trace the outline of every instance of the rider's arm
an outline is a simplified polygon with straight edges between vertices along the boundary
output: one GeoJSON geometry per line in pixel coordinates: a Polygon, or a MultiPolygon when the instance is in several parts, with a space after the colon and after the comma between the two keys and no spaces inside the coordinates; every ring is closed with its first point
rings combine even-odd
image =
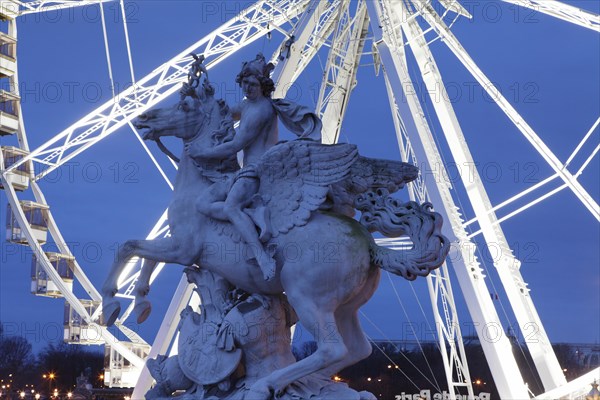
{"type": "Polygon", "coordinates": [[[256,134],[262,131],[260,124],[261,125],[267,122],[261,120],[265,118],[249,118],[242,122],[232,140],[215,146],[211,148],[202,147],[196,142],[188,147],[187,152],[192,158],[207,159],[224,159],[244,149],[256,139],[256,134]]]}

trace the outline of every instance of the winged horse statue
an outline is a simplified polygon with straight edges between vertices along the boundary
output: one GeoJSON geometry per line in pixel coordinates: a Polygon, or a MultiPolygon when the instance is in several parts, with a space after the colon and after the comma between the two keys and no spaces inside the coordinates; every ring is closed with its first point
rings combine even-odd
{"type": "Polygon", "coordinates": [[[258,194],[268,212],[269,234],[264,245],[271,250],[277,265],[274,279],[266,281],[242,240],[229,223],[211,219],[196,211],[194,203],[216,184],[230,181],[239,168],[235,156],[220,161],[196,160],[188,155],[190,146],[215,146],[235,132],[223,128],[230,120],[229,109],[223,101],[215,99],[210,85],[198,89],[198,98],[188,98],[172,108],[157,108],[142,114],[134,124],[144,130],[144,139],[155,140],[164,136],[174,136],[182,140],[184,145],[168,211],[169,236],[161,239],[127,241],[119,252],[103,288],[103,314],[108,325],[114,323],[121,310],[116,298],[118,276],[130,258],[140,257],[146,260],[136,288],[135,311],[140,322],[147,318],[151,308],[147,297],[152,270],[159,261],[212,271],[242,291],[269,296],[284,294],[302,325],[312,332],[318,345],[317,351],[306,358],[274,370],[254,382],[245,398],[268,400],[294,382],[315,373],[330,376],[370,355],[372,348],[361,328],[357,310],[370,299],[378,285],[382,269],[410,280],[426,275],[443,263],[449,249],[449,242],[441,233],[442,217],[431,210],[431,204],[403,203],[389,196],[418,176],[418,169],[406,163],[362,157],[352,144],[325,145],[311,140],[295,140],[277,144],[264,154],[258,166],[260,181],[258,194]],[[376,230],[389,237],[409,236],[413,244],[409,250],[394,250],[377,245],[371,233],[376,230]],[[352,218],[356,209],[362,212],[360,220],[352,218]]]}

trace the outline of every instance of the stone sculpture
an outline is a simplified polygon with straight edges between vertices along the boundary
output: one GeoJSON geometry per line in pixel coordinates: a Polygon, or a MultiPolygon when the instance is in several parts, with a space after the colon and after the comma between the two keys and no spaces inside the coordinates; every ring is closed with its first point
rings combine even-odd
{"type": "Polygon", "coordinates": [[[171,235],[165,239],[127,241],[119,252],[102,291],[104,320],[111,326],[121,311],[115,297],[119,273],[133,255],[147,259],[137,283],[134,313],[142,323],[152,310],[147,298],[151,273],[158,262],[175,263],[187,266],[188,279],[195,284],[202,301],[201,310],[184,309],[180,327],[179,355],[169,358],[162,356],[147,363],[158,384],[146,395],[150,399],[169,398],[175,390],[184,391],[189,399],[374,399],[370,393],[359,393],[329,380],[336,372],[367,357],[372,349],[361,328],[356,312],[377,290],[381,268],[410,280],[426,275],[442,264],[449,250],[449,242],[441,233],[441,218],[428,204],[402,203],[390,196],[418,176],[417,168],[406,163],[362,157],[352,144],[323,145],[319,142],[320,120],[306,108],[281,100],[271,100],[272,83],[268,77],[271,68],[261,55],[244,65],[238,78],[247,98],[231,109],[222,101],[214,98],[214,90],[207,79],[173,108],[148,110],[134,122],[148,140],[156,140],[163,136],[176,136],[184,142],[168,218],[171,235]],[[296,363],[290,350],[290,326],[298,320],[311,331],[318,344],[317,352],[296,363]],[[370,233],[377,231],[389,237],[407,236],[413,241],[413,248],[403,252],[378,246],[370,233]],[[278,143],[277,119],[300,137],[296,140],[278,143]],[[235,154],[242,148],[245,152],[244,168],[240,168],[235,154]],[[259,326],[261,333],[257,338],[247,334],[259,326]],[[360,221],[353,219],[355,209],[362,212],[360,221]],[[238,131],[233,128],[234,119],[241,119],[238,131]]]}

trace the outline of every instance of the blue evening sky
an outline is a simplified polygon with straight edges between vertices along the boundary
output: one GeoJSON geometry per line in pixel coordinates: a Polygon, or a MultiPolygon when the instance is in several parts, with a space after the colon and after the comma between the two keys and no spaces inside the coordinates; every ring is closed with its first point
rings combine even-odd
{"type": "MultiPolygon", "coordinates": [[[[452,28],[470,55],[563,162],[600,115],[600,44],[597,32],[494,0],[466,2],[474,17],[472,21],[461,19],[452,28]]],[[[130,130],[125,128],[100,142],[42,181],[41,187],[66,241],[97,288],[103,283],[117,244],[131,238],[144,238],[169,203],[170,191],[130,130]]],[[[600,341],[600,232],[598,223],[569,190],[564,190],[501,225],[522,266],[521,270],[551,341],[592,343],[600,341]]],[[[20,19],[18,53],[23,114],[30,146],[34,149],[112,97],[97,6],[41,15],[29,15],[20,19]]],[[[440,41],[431,45],[466,137],[493,204],[497,204],[551,175],[552,170],[440,41]]],[[[136,79],[142,77],[232,17],[249,2],[154,1],[125,1],[136,79]]],[[[1,234],[0,317],[8,332],[25,335],[37,349],[62,338],[63,301],[30,295],[30,249],[7,243],[1,234]]],[[[378,292],[364,308],[364,329],[374,339],[432,339],[433,317],[424,278],[414,283],[384,275],[378,292]]],[[[371,55],[364,56],[357,76],[358,85],[352,95],[340,140],[356,143],[365,156],[397,159],[399,154],[382,76],[375,76],[371,55]]],[[[272,40],[261,39],[209,72],[221,96],[231,103],[241,98],[234,79],[240,64],[262,50],[268,58],[280,45],[282,36],[274,32],[272,40]]],[[[181,274],[182,266],[167,266],[152,288],[153,313],[145,325],[129,325],[151,343],[181,274]]],[[[116,4],[105,5],[115,83],[119,89],[130,83],[121,19],[116,4]]],[[[323,51],[298,81],[291,99],[314,107],[326,56],[323,51]]],[[[488,282],[503,323],[516,324],[489,255],[484,251],[480,255],[488,282]]],[[[599,161],[596,155],[579,180],[597,202],[600,197],[599,161]]],[[[453,270],[454,291],[465,336],[474,332],[453,270]]],[[[473,214],[456,173],[461,166],[449,165],[458,201],[468,220],[473,214]]],[[[573,163],[572,173],[577,170],[600,141],[598,129],[573,163]]],[[[599,2],[590,0],[566,2],[599,14],[599,2]]],[[[448,162],[452,163],[442,131],[436,122],[434,132],[448,162]]],[[[557,180],[536,194],[540,195],[561,185],[557,180]]],[[[1,145],[15,145],[15,138],[2,137],[1,145]]],[[[6,197],[0,203],[2,222],[6,212],[6,197]]],[[[425,112],[433,117],[433,107],[428,100],[425,112]]],[[[166,141],[169,146],[177,148],[176,141],[166,141]]],[[[174,97],[162,104],[174,104],[174,97]]]]}

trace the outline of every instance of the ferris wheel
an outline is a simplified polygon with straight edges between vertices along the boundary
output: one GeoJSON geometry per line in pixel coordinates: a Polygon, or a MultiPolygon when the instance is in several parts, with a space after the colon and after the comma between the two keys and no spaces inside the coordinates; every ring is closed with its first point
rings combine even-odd
{"type": "MultiPolygon", "coordinates": [[[[271,58],[276,65],[273,76],[277,89],[273,97],[282,97],[318,54],[327,53],[316,108],[323,119],[323,138],[328,143],[336,143],[344,133],[343,123],[362,57],[369,55],[388,92],[382,94],[391,113],[402,158],[419,166],[422,171],[438,171],[441,176],[448,176],[448,158],[457,165],[476,165],[451,100],[446,96],[433,97],[445,83],[432,50],[434,44],[446,47],[506,116],[552,171],[551,176],[494,205],[477,167],[460,173],[454,182],[423,174],[410,188],[411,197],[419,201],[431,201],[447,222],[445,234],[457,244],[452,250],[451,263],[478,334],[501,398],[519,399],[531,397],[512,352],[510,340],[501,334],[491,342],[489,327],[503,327],[503,321],[490,295],[488,271],[483,271],[474,238],[484,238],[479,247],[499,249],[499,254],[492,262],[518,324],[528,337],[527,345],[546,393],[538,398],[577,396],[599,373],[599,369],[568,384],[520,272],[520,265],[502,229],[502,223],[566,188],[575,195],[577,207],[583,207],[594,221],[600,220],[598,201],[577,179],[596,158],[599,147],[588,148],[598,134],[598,118],[575,144],[572,154],[563,162],[476,64],[451,29],[458,21],[473,17],[466,2],[447,0],[432,1],[264,0],[255,3],[141,79],[136,80],[131,66],[132,86],[35,149],[29,149],[17,92],[3,92],[2,134],[16,134],[17,145],[3,147],[0,160],[2,183],[11,207],[11,240],[30,246],[35,256],[31,289],[38,295],[66,298],[65,340],[74,343],[108,343],[111,364],[127,359],[131,369],[117,368],[105,375],[106,384],[127,386],[137,382],[134,398],[141,397],[151,383],[143,358],[167,352],[174,338],[179,312],[193,295],[185,277],[181,280],[157,336],[150,345],[125,325],[133,307],[133,300],[117,324],[129,340],[120,340],[102,326],[100,318],[100,294],[66,244],[38,183],[41,179],[131,122],[134,117],[178,91],[193,60],[189,53],[203,53],[209,70],[261,37],[280,37],[281,44],[271,58]],[[72,286],[74,279],[84,287],[90,299],[76,298],[72,286]],[[49,233],[59,252],[47,252],[43,246],[49,233]],[[532,195],[560,180],[562,185],[536,198],[532,195]],[[510,208],[510,203],[534,198],[519,208],[510,208]],[[23,193],[31,193],[35,201],[25,200],[23,193]],[[418,86],[425,88],[426,97],[420,96],[418,86]],[[576,170],[571,163],[582,158],[576,170]],[[459,195],[453,186],[461,186],[459,195]]],[[[448,266],[444,265],[427,279],[439,345],[445,365],[449,392],[474,394],[468,367],[448,266]]],[[[9,31],[0,37],[4,46],[2,72],[14,88],[19,88],[14,49],[17,40],[15,18],[26,13],[43,11],[49,2],[2,2],[2,15],[9,20],[9,31]]],[[[599,16],[558,1],[502,0],[527,10],[533,10],[595,32],[600,31],[599,16]]],[[[119,297],[131,300],[143,260],[133,259],[121,278],[119,297]]],[[[148,235],[149,240],[168,233],[166,211],[148,235]]],[[[95,1],[54,1],[53,6],[85,5],[95,1]]],[[[150,150],[146,148],[165,180],[169,179],[150,150]]],[[[407,245],[402,240],[382,241],[392,246],[407,245]]],[[[129,41],[125,27],[126,44],[129,53],[129,41]]],[[[162,267],[156,268],[155,279],[162,267]]]]}

